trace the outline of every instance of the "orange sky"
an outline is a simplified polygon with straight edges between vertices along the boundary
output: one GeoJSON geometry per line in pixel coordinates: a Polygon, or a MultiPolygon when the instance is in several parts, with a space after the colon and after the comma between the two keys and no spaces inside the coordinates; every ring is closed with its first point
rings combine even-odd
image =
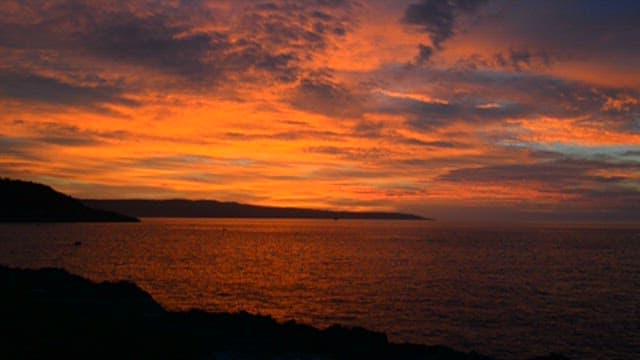
{"type": "Polygon", "coordinates": [[[640,218],[640,5],[635,1],[561,3],[528,1],[360,1],[338,0],[280,1],[110,1],[78,2],[67,0],[25,1],[5,0],[0,13],[0,175],[42,182],[81,198],[188,198],[225,200],[268,205],[357,210],[398,210],[445,219],[483,219],[487,218],[625,220],[640,218]]]}

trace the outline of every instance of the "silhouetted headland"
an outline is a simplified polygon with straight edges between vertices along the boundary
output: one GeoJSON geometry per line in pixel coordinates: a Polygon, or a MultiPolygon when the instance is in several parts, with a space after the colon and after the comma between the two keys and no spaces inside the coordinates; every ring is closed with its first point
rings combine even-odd
{"type": "Polygon", "coordinates": [[[94,209],[69,196],[59,192],[46,185],[24,181],[1,178],[0,183],[0,198],[2,202],[0,209],[0,222],[135,222],[140,221],[134,217],[124,215],[114,212],[94,209]]]}
{"type": "Polygon", "coordinates": [[[320,210],[286,207],[274,207],[250,205],[233,202],[223,202],[212,200],[149,200],[127,199],[125,200],[82,200],[83,203],[89,206],[139,217],[174,217],[255,218],[296,218],[319,219],[386,219],[419,220],[431,220],[416,215],[392,212],[355,212],[320,210]]]}
{"type": "MultiPolygon", "coordinates": [[[[0,266],[0,298],[4,299],[0,309],[2,336],[0,342],[3,359],[34,359],[38,358],[75,359],[211,359],[219,358],[266,359],[422,359],[488,360],[492,359],[474,352],[464,353],[442,346],[389,343],[385,334],[357,327],[351,328],[335,325],[323,330],[291,321],[279,323],[270,317],[245,313],[209,313],[201,311],[177,312],[166,311],[149,294],[130,282],[96,283],[59,269],[22,270],[0,266]]],[[[557,354],[538,359],[566,359],[557,354]]]]}

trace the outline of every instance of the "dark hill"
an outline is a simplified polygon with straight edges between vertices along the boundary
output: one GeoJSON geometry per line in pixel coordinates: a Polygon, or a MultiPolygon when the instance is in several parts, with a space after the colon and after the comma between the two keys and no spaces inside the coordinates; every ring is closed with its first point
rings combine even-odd
{"type": "MultiPolygon", "coordinates": [[[[385,334],[360,328],[347,328],[335,325],[323,330],[294,322],[279,323],[269,317],[244,313],[207,313],[202,311],[176,312],[166,311],[146,292],[129,282],[107,283],[95,283],[58,269],[22,270],[0,266],[0,297],[2,301],[0,308],[0,352],[2,359],[185,359],[385,359],[490,360],[490,358],[474,353],[459,352],[446,347],[389,343],[385,334]]],[[[537,359],[560,360],[565,359],[557,354],[537,359]]]]}
{"type": "Polygon", "coordinates": [[[0,222],[137,222],[136,218],[108,211],[94,209],[69,196],[56,191],[48,186],[36,183],[9,179],[0,179],[0,222]]]}
{"type": "Polygon", "coordinates": [[[351,212],[320,210],[296,208],[272,207],[242,204],[233,202],[222,202],[211,200],[82,200],[84,204],[93,207],[121,213],[138,217],[210,217],[219,218],[223,217],[238,218],[298,218],[321,219],[393,219],[420,220],[425,218],[410,214],[387,212],[351,212]]]}

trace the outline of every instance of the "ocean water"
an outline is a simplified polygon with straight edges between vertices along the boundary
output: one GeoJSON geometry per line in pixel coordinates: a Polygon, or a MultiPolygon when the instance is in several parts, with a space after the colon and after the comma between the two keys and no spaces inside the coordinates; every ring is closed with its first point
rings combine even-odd
{"type": "Polygon", "coordinates": [[[138,224],[0,224],[0,264],[23,268],[60,267],[94,280],[132,280],[170,310],[198,308],[210,311],[230,311],[245,310],[323,327],[337,323],[387,332],[391,341],[446,345],[464,351],[474,350],[503,359],[519,359],[558,351],[575,359],[640,359],[640,226],[516,225],[503,226],[420,221],[192,219],[144,219],[138,224]]]}

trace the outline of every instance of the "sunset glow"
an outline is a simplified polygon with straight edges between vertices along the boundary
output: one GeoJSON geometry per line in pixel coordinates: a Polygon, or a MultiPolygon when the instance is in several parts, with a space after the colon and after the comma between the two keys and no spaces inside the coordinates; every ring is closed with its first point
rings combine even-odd
{"type": "Polygon", "coordinates": [[[345,210],[403,211],[443,219],[484,219],[498,216],[516,219],[640,219],[640,1],[539,2],[535,1],[353,1],[349,0],[269,1],[137,1],[3,0],[0,12],[0,176],[43,182],[78,198],[214,199],[255,204],[345,210]]]}

